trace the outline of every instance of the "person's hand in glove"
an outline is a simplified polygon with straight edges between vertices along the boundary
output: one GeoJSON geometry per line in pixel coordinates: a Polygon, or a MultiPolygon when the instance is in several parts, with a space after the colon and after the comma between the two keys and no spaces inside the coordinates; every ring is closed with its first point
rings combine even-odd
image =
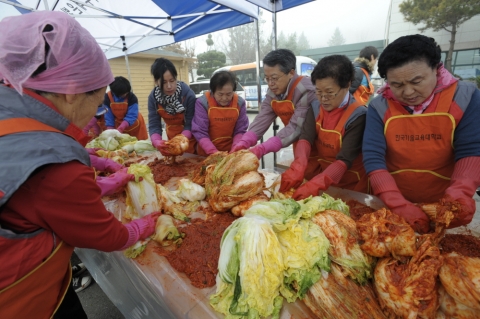
{"type": "Polygon", "coordinates": [[[144,240],[151,236],[155,231],[156,221],[161,213],[154,212],[143,217],[132,221],[124,225],[128,231],[128,237],[127,241],[123,247],[118,250],[123,250],[133,245],[139,240],[144,240]]]}
{"type": "Polygon", "coordinates": [[[93,137],[95,137],[99,136],[102,130],[101,129],[97,122],[97,118],[95,117],[93,117],[89,122],[83,129],[84,134],[87,135],[93,135],[93,137]],[[91,133],[91,129],[93,130],[93,134],[89,134],[91,133]]]}
{"type": "Polygon", "coordinates": [[[462,226],[470,223],[476,211],[476,205],[473,196],[480,183],[480,157],[466,157],[457,161],[454,167],[454,171],[451,177],[450,186],[446,189],[445,194],[440,201],[440,204],[446,204],[448,205],[455,201],[459,203],[457,210],[453,212],[455,216],[447,228],[452,228],[462,226]]]}
{"type": "Polygon", "coordinates": [[[163,156],[173,156],[166,150],[167,146],[166,147],[165,142],[162,138],[158,133],[155,133],[150,136],[152,144],[158,151],[160,151],[163,156]]]}
{"type": "Polygon", "coordinates": [[[294,154],[294,160],[290,166],[281,176],[281,183],[279,191],[283,193],[284,192],[288,191],[292,188],[298,188],[302,183],[304,178],[304,174],[308,164],[308,159],[310,155],[311,149],[310,143],[306,140],[300,139],[295,147],[294,154]]]}
{"type": "Polygon", "coordinates": [[[106,158],[99,157],[95,155],[90,155],[91,166],[95,168],[95,169],[99,171],[103,171],[111,173],[114,173],[118,171],[124,167],[124,166],[110,159],[106,158]]]}
{"type": "Polygon", "coordinates": [[[256,155],[259,160],[263,156],[271,152],[275,152],[279,151],[282,147],[282,143],[280,139],[276,136],[273,136],[263,143],[262,143],[251,148],[249,150],[256,155]]]}
{"type": "Polygon", "coordinates": [[[215,153],[219,151],[217,149],[215,146],[209,138],[203,138],[198,141],[199,145],[207,155],[210,155],[215,153]]]}
{"type": "Polygon", "coordinates": [[[96,152],[99,150],[104,150],[101,148],[86,148],[86,152],[87,151],[89,155],[98,156],[98,154],[96,152]]]}
{"type": "Polygon", "coordinates": [[[232,153],[241,150],[247,149],[256,144],[258,140],[258,139],[255,133],[248,131],[241,137],[241,139],[237,141],[236,142],[232,147],[229,153],[232,153]]]}
{"type": "Polygon", "coordinates": [[[391,174],[385,169],[375,170],[369,174],[370,182],[375,195],[379,197],[392,212],[404,218],[407,223],[418,233],[427,233],[430,228],[430,221],[426,214],[418,207],[404,198],[400,192],[391,174]]]}
{"type": "Polygon", "coordinates": [[[324,171],[313,178],[310,181],[299,187],[293,195],[294,200],[299,200],[304,199],[310,196],[317,196],[319,193],[319,191],[325,191],[332,184],[338,184],[343,176],[347,169],[347,165],[341,160],[337,160],[329,165],[324,171]]]}
{"type": "Polygon", "coordinates": [[[123,120],[121,124],[117,127],[117,130],[121,133],[123,133],[125,129],[129,127],[131,125],[125,120],[123,120]]]}
{"type": "Polygon", "coordinates": [[[128,168],[124,168],[111,175],[106,177],[97,176],[96,183],[100,187],[101,191],[101,196],[111,195],[124,189],[125,185],[130,181],[135,180],[135,175],[127,173],[128,168]]]}

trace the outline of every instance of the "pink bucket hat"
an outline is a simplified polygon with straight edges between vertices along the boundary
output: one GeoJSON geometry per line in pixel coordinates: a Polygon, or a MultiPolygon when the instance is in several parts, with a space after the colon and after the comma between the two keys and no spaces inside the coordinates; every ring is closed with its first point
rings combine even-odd
{"type": "Polygon", "coordinates": [[[0,75],[0,79],[4,79],[6,83],[12,85],[21,95],[23,87],[47,92],[69,94],[77,94],[92,91],[109,85],[114,79],[106,57],[92,35],[73,18],[64,12],[39,11],[18,16],[4,18],[0,23],[0,75]],[[32,74],[45,62],[46,70],[31,78],[32,74]],[[44,29],[49,24],[54,30],[46,31],[52,28],[44,29]],[[50,47],[46,54],[46,43],[50,47]]]}

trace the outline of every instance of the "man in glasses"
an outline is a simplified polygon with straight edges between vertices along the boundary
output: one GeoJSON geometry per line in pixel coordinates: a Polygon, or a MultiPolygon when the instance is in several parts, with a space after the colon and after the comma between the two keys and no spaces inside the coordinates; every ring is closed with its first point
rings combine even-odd
{"type": "MultiPolygon", "coordinates": [[[[300,133],[300,129],[303,125],[307,111],[312,107],[316,109],[315,113],[318,113],[319,103],[315,94],[315,89],[309,77],[299,76],[296,72],[296,57],[292,51],[285,49],[279,49],[270,52],[263,58],[264,80],[268,85],[268,90],[266,96],[261,105],[259,113],[251,124],[247,132],[243,135],[242,139],[232,147],[232,152],[255,146],[249,150],[256,154],[259,159],[264,155],[271,152],[275,152],[294,143],[298,140],[300,133]],[[276,118],[280,118],[285,127],[279,131],[277,135],[270,138],[263,143],[256,145],[258,140],[262,137],[276,118]]],[[[312,163],[312,170],[319,166],[317,163],[312,163]]]]}

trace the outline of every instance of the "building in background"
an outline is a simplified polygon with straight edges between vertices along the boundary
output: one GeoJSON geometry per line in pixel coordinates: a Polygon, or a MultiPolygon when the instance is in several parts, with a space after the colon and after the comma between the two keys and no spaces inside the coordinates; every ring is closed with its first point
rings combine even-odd
{"type": "MultiPolygon", "coordinates": [[[[174,52],[158,49],[152,49],[140,53],[136,53],[128,56],[130,71],[130,79],[133,91],[137,97],[139,102],[139,110],[147,122],[148,120],[148,97],[154,86],[154,81],[150,72],[151,66],[156,58],[165,58],[170,60],[175,66],[178,74],[177,79],[189,84],[188,61],[196,60],[174,52]]],[[[128,72],[126,62],[124,57],[120,57],[108,60],[114,76],[123,76],[128,79],[128,72]]]]}
{"type": "MultiPolygon", "coordinates": [[[[480,75],[480,14],[462,24],[457,30],[453,55],[452,60],[452,67],[453,73],[465,79],[469,79],[474,77],[480,75]]],[[[413,23],[405,22],[403,14],[400,11],[399,6],[404,0],[391,0],[391,6],[389,18],[387,22],[386,39],[387,44],[402,36],[421,33],[418,29],[424,25],[414,25],[413,23]]],[[[430,29],[420,34],[434,38],[440,46],[442,50],[442,61],[445,61],[447,51],[449,49],[451,34],[445,30],[435,32],[430,29]]]]}

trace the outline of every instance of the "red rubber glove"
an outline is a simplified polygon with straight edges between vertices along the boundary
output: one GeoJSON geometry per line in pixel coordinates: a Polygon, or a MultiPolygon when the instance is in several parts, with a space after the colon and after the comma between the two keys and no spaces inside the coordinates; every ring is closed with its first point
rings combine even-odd
{"type": "Polygon", "coordinates": [[[292,188],[298,188],[302,183],[304,178],[304,174],[308,164],[308,159],[310,155],[311,151],[311,147],[310,143],[306,140],[300,139],[295,147],[294,154],[294,160],[288,169],[281,175],[281,179],[280,192],[284,192],[288,191],[292,188]]]}
{"type": "Polygon", "coordinates": [[[338,184],[343,176],[347,169],[347,165],[341,160],[337,160],[329,165],[324,171],[313,178],[310,181],[299,187],[293,195],[294,200],[299,200],[304,199],[310,196],[318,196],[319,192],[324,191],[332,184],[338,184]]]}
{"type": "Polygon", "coordinates": [[[247,131],[238,142],[233,145],[230,152],[231,153],[241,150],[247,149],[257,143],[258,139],[257,135],[253,132],[247,131]]]}
{"type": "Polygon", "coordinates": [[[466,157],[457,161],[454,167],[454,171],[451,177],[450,186],[445,190],[445,194],[439,203],[450,203],[453,201],[457,201],[461,206],[459,210],[455,212],[455,217],[447,228],[452,228],[462,226],[470,223],[476,211],[476,205],[473,196],[476,190],[480,185],[480,157],[466,157]]]}
{"type": "Polygon", "coordinates": [[[153,213],[140,218],[123,225],[127,228],[129,237],[128,237],[127,241],[123,247],[118,250],[123,250],[133,245],[139,240],[143,240],[151,236],[155,231],[156,221],[161,213],[153,213]]]}
{"type": "Polygon", "coordinates": [[[135,175],[127,173],[128,168],[124,168],[109,176],[105,177],[97,176],[96,183],[101,189],[101,196],[110,195],[123,190],[126,184],[130,181],[135,180],[135,175]]]}
{"type": "Polygon", "coordinates": [[[275,152],[279,151],[282,147],[282,143],[280,139],[276,136],[273,136],[263,143],[262,143],[251,148],[249,150],[256,155],[259,160],[263,156],[271,152],[275,152]]]}
{"type": "Polygon", "coordinates": [[[385,169],[375,170],[369,174],[370,182],[375,195],[379,197],[392,212],[404,218],[417,233],[427,233],[430,228],[430,221],[426,214],[418,207],[412,203],[406,200],[400,192],[391,174],[385,169]]]}
{"type": "Polygon", "coordinates": [[[199,145],[207,155],[210,155],[215,153],[219,151],[217,149],[215,146],[209,138],[203,138],[198,141],[199,145]]]}
{"type": "Polygon", "coordinates": [[[159,151],[160,151],[163,156],[173,156],[165,150],[165,141],[162,140],[162,137],[157,133],[153,133],[150,138],[153,146],[159,151]]]}
{"type": "Polygon", "coordinates": [[[126,121],[124,120],[117,128],[117,130],[121,133],[123,133],[125,129],[129,127],[131,125],[126,121]]]}
{"type": "Polygon", "coordinates": [[[110,159],[106,158],[99,157],[94,155],[90,155],[91,166],[95,168],[95,169],[99,171],[103,171],[111,173],[114,173],[118,171],[124,167],[124,166],[110,159]]]}

